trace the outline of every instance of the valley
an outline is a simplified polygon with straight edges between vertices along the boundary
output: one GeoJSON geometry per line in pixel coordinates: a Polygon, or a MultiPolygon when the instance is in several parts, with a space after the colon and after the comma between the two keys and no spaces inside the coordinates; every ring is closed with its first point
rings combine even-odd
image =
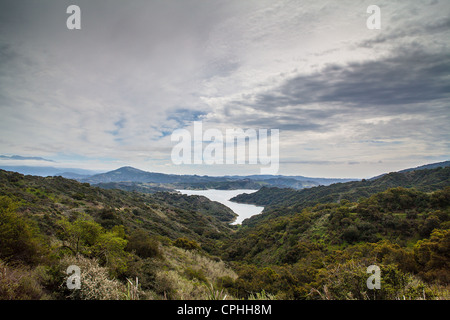
{"type": "Polygon", "coordinates": [[[221,190],[210,189],[206,190],[176,190],[182,194],[191,195],[198,195],[206,197],[212,201],[216,201],[230,208],[233,212],[237,214],[237,217],[233,224],[241,224],[244,220],[253,216],[259,214],[263,211],[264,207],[241,203],[234,202],[230,201],[230,199],[241,194],[250,194],[256,191],[254,190],[239,189],[235,190],[221,190]]]}
{"type": "MultiPolygon", "coordinates": [[[[270,187],[266,186],[243,193],[239,190],[220,190],[229,194],[219,202],[207,198],[207,190],[171,189],[151,190],[122,190],[121,186],[130,186],[130,181],[109,181],[108,187],[56,176],[31,176],[9,171],[0,170],[0,262],[4,272],[0,282],[0,298],[5,299],[207,299],[213,298],[302,300],[331,299],[449,299],[449,260],[450,166],[385,174],[375,179],[346,182],[300,189],[270,187]],[[265,207],[262,212],[237,223],[238,215],[222,203],[235,193],[232,201],[265,207]],[[81,281],[85,285],[79,290],[71,290],[64,285],[67,278],[66,269],[70,264],[82,267],[81,281]],[[374,264],[381,268],[381,289],[374,291],[364,287],[367,266],[374,264]],[[130,295],[130,284],[135,286],[134,295],[130,295]]],[[[139,174],[135,171],[137,183],[147,184],[139,174]]],[[[171,184],[181,177],[171,177],[171,184]]],[[[203,178],[197,177],[196,184],[203,178]]]]}

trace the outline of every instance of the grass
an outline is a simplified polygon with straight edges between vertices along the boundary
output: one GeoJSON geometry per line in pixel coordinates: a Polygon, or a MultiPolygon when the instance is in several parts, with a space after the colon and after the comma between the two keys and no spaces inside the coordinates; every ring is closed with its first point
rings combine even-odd
{"type": "Polygon", "coordinates": [[[214,284],[218,284],[223,277],[228,277],[234,280],[237,278],[236,273],[232,270],[222,261],[216,258],[212,258],[204,254],[197,251],[187,250],[169,245],[160,245],[161,258],[152,260],[154,276],[151,292],[145,292],[137,287],[138,280],[134,281],[128,280],[125,298],[131,300],[134,296],[133,292],[138,291],[139,298],[148,297],[153,297],[154,299],[183,300],[220,300],[231,297],[224,289],[217,289],[214,284]]]}
{"type": "Polygon", "coordinates": [[[206,283],[205,286],[208,290],[208,300],[226,300],[228,296],[225,292],[224,289],[219,290],[215,289],[213,285],[211,284],[207,285],[206,283]]]}
{"type": "Polygon", "coordinates": [[[127,300],[139,300],[139,282],[138,277],[136,277],[135,282],[127,278],[127,286],[126,291],[124,294],[124,299],[127,300]]]}

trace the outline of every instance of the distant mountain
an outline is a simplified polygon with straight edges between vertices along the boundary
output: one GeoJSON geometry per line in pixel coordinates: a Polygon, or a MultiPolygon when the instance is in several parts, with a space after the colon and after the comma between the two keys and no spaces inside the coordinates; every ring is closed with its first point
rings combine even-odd
{"type": "MultiPolygon", "coordinates": [[[[414,171],[419,170],[430,169],[434,169],[440,167],[446,167],[450,166],[450,161],[443,161],[445,162],[441,162],[424,165],[412,168],[404,169],[400,171],[397,171],[401,173],[414,171]]],[[[388,173],[385,173],[371,178],[368,180],[374,180],[382,177],[386,175],[388,173]]]]}
{"type": "Polygon", "coordinates": [[[48,159],[47,159],[40,157],[27,157],[16,155],[8,156],[4,155],[0,155],[0,160],[33,160],[51,162],[55,162],[55,161],[48,159]]]}
{"type": "Polygon", "coordinates": [[[229,176],[212,176],[165,174],[161,173],[144,171],[130,166],[126,166],[107,172],[98,172],[91,170],[72,168],[62,168],[38,166],[0,166],[0,169],[16,172],[28,175],[45,176],[61,176],[66,178],[97,185],[103,188],[118,188],[124,190],[133,190],[152,193],[159,190],[188,189],[219,189],[223,190],[242,189],[252,189],[257,190],[264,186],[269,186],[283,188],[289,188],[297,190],[322,185],[329,185],[333,183],[354,181],[354,179],[311,178],[302,176],[264,175],[255,175],[241,176],[237,175],[229,176]]]}
{"type": "Polygon", "coordinates": [[[149,172],[137,169],[129,166],[125,166],[115,170],[91,176],[89,178],[83,179],[83,182],[87,182],[93,184],[111,182],[128,182],[151,183],[161,183],[165,184],[176,183],[192,183],[216,181],[222,181],[225,179],[221,177],[213,177],[193,175],[180,175],[149,172]]]}
{"type": "Polygon", "coordinates": [[[225,176],[230,178],[239,179],[248,179],[260,181],[268,181],[273,182],[269,184],[276,184],[277,181],[279,181],[280,185],[288,185],[287,181],[299,181],[304,182],[301,187],[305,187],[315,185],[329,185],[334,183],[354,181],[359,179],[321,178],[316,178],[301,176],[295,176],[273,175],[248,175],[246,176],[225,176]]]}
{"type": "MultiPolygon", "coordinates": [[[[158,187],[173,188],[200,189],[220,189],[224,190],[237,189],[258,189],[264,186],[274,186],[284,188],[301,189],[314,186],[323,185],[327,185],[338,182],[342,182],[353,181],[350,179],[341,179],[311,178],[300,176],[265,175],[233,176],[224,176],[220,177],[216,176],[184,175],[167,174],[143,171],[132,167],[127,166],[109,172],[98,174],[78,180],[94,184],[101,184],[115,182],[130,182],[138,184],[147,183],[159,184],[158,187]]],[[[142,189],[141,186],[134,186],[135,189],[142,189]]],[[[128,190],[131,186],[129,184],[126,187],[128,190]]]]}
{"type": "Polygon", "coordinates": [[[103,183],[99,183],[94,185],[103,189],[118,189],[126,191],[133,191],[152,194],[159,192],[167,192],[174,191],[173,188],[169,188],[160,186],[156,184],[133,182],[107,182],[103,183]]]}
{"type": "Polygon", "coordinates": [[[32,175],[45,177],[48,176],[61,176],[70,179],[79,179],[88,177],[95,174],[100,173],[97,171],[74,168],[61,168],[42,166],[2,166],[0,163],[0,169],[16,172],[27,175],[32,175]]]}

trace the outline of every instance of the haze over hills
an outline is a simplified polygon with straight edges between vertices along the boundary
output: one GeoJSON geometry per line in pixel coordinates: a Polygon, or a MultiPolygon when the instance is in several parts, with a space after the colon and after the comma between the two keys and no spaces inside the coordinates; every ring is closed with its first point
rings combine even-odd
{"type": "MultiPolygon", "coordinates": [[[[17,172],[23,174],[43,176],[61,176],[65,178],[72,179],[82,182],[86,182],[107,189],[120,189],[128,191],[136,191],[148,193],[154,193],[160,191],[167,191],[177,189],[217,189],[221,190],[242,189],[252,189],[256,190],[265,187],[288,188],[298,190],[318,186],[326,186],[338,183],[342,183],[354,181],[359,181],[355,179],[316,178],[301,176],[265,175],[255,175],[241,176],[237,175],[223,176],[178,175],[144,171],[130,166],[123,167],[110,171],[101,173],[91,170],[71,168],[39,167],[25,166],[0,166],[1,169],[17,172]]],[[[450,166],[450,161],[445,161],[425,165],[414,168],[409,168],[398,172],[407,172],[419,170],[450,166]]],[[[368,179],[375,180],[382,177],[388,173],[368,179]]]]}
{"type": "Polygon", "coordinates": [[[337,179],[315,178],[309,178],[301,176],[285,176],[279,175],[273,176],[269,175],[257,176],[259,175],[239,176],[224,176],[220,177],[212,176],[186,175],[181,175],[167,174],[143,171],[132,167],[123,167],[116,170],[91,176],[87,178],[80,179],[80,181],[95,184],[130,182],[135,183],[152,183],[161,186],[177,188],[189,188],[204,189],[208,188],[223,189],[258,189],[264,186],[269,186],[286,187],[296,189],[320,185],[327,185],[338,182],[344,182],[351,181],[351,179],[337,179]]]}
{"type": "Polygon", "coordinates": [[[60,176],[71,179],[76,179],[85,178],[99,173],[99,171],[90,170],[77,168],[60,168],[49,166],[26,166],[22,165],[20,166],[0,165],[0,169],[16,172],[27,175],[44,176],[60,176]]]}
{"type": "Polygon", "coordinates": [[[73,168],[61,168],[42,166],[0,166],[0,169],[16,172],[23,174],[41,176],[61,176],[66,178],[98,185],[105,188],[118,188],[129,191],[133,190],[152,193],[164,189],[184,188],[191,189],[205,189],[209,188],[218,189],[258,189],[264,186],[273,186],[283,188],[287,188],[300,189],[313,186],[322,185],[328,185],[334,183],[352,181],[355,179],[313,178],[301,176],[285,176],[281,175],[215,176],[185,175],[169,174],[145,171],[129,166],[122,167],[112,171],[104,172],[73,168]]]}

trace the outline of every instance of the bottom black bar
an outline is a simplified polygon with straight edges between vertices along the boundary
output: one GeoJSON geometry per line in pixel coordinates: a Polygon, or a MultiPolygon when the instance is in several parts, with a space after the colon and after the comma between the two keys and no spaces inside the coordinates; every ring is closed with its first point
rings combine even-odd
{"type": "Polygon", "coordinates": [[[183,319],[188,318],[197,319],[234,319],[238,318],[279,319],[304,318],[318,316],[322,317],[331,316],[335,317],[341,315],[362,318],[393,316],[397,315],[403,317],[410,315],[417,315],[418,311],[431,310],[438,312],[440,307],[444,312],[444,306],[448,306],[447,301],[282,301],[278,300],[264,301],[232,300],[216,301],[165,301],[0,301],[0,309],[5,315],[7,311],[14,311],[15,316],[28,315],[30,311],[36,314],[45,314],[46,318],[50,317],[61,318],[62,314],[79,317],[90,316],[95,316],[97,312],[103,318],[107,316],[117,316],[118,314],[141,315],[146,319],[154,318],[183,319]]]}

